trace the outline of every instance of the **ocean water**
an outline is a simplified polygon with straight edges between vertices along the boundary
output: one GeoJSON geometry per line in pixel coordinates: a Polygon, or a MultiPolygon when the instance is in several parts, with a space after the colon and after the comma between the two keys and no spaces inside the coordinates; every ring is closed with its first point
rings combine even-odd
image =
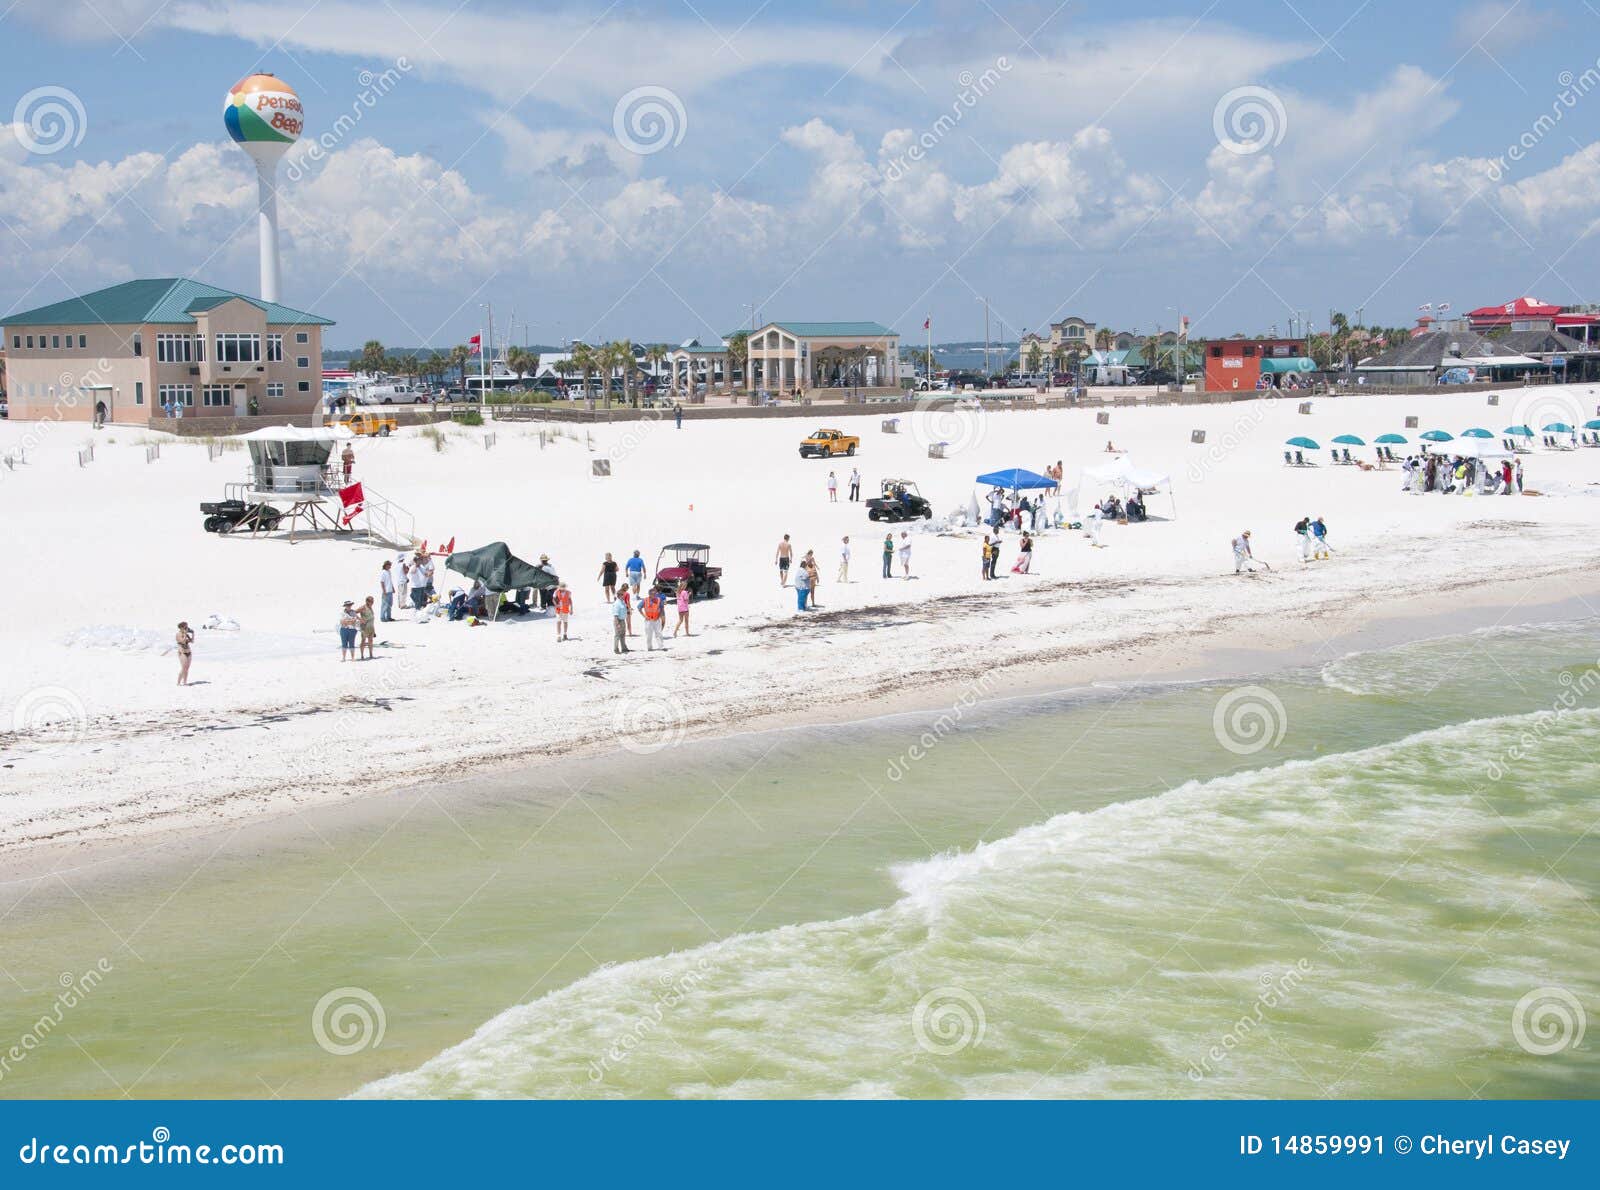
{"type": "Polygon", "coordinates": [[[20,1063],[0,1072],[0,1095],[117,1094],[673,1097],[798,1096],[1593,1096],[1600,1064],[1583,1032],[1600,1005],[1600,621],[1501,628],[1360,654],[1254,682],[1108,687],[992,703],[964,697],[944,712],[741,737],[419,793],[228,837],[134,866],[0,885],[0,951],[11,979],[0,991],[0,1020],[26,1031],[70,975],[111,964],[20,1063]]]}

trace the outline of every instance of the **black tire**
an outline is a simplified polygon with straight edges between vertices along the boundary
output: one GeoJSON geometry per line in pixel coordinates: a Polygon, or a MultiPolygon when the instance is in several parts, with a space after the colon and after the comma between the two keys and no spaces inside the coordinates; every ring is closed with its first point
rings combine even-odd
{"type": "Polygon", "coordinates": [[[386,425],[382,425],[378,431],[378,436],[382,437],[386,437],[390,435],[390,428],[386,425]]]}
{"type": "Polygon", "coordinates": [[[709,580],[706,585],[704,594],[706,598],[716,598],[720,596],[720,587],[719,583],[713,580],[709,580]]]}
{"type": "Polygon", "coordinates": [[[381,403],[385,405],[392,405],[393,401],[392,397],[385,397],[381,403]]]}
{"type": "Polygon", "coordinates": [[[923,519],[931,520],[933,514],[930,506],[923,511],[923,519]]]}
{"type": "Polygon", "coordinates": [[[854,444],[848,446],[845,452],[847,457],[852,457],[856,452],[856,448],[854,444]]]}
{"type": "Polygon", "coordinates": [[[203,524],[204,530],[209,533],[216,533],[221,531],[222,518],[215,516],[207,516],[203,524]]]}
{"type": "Polygon", "coordinates": [[[877,522],[882,518],[879,511],[875,509],[868,509],[868,515],[869,521],[877,522]]]}

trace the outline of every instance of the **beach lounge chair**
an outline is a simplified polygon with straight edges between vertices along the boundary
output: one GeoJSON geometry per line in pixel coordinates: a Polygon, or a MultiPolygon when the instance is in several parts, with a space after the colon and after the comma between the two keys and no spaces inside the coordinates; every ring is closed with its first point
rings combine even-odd
{"type": "Polygon", "coordinates": [[[1284,465],[1293,465],[1293,459],[1290,451],[1286,450],[1283,452],[1284,456],[1284,465]]]}
{"type": "Polygon", "coordinates": [[[1336,448],[1330,448],[1330,452],[1332,459],[1333,465],[1339,465],[1341,462],[1338,449],[1336,448]]]}
{"type": "Polygon", "coordinates": [[[1302,450],[1297,449],[1295,452],[1295,464],[1298,466],[1315,466],[1314,461],[1307,461],[1304,457],[1302,450]]]}
{"type": "Polygon", "coordinates": [[[1347,465],[1353,465],[1355,461],[1351,457],[1349,448],[1345,447],[1343,450],[1343,463],[1347,465]]]}

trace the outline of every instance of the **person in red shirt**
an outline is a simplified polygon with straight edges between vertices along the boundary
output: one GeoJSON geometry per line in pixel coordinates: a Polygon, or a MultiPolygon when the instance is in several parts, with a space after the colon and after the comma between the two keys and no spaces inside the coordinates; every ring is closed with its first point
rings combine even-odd
{"type": "Polygon", "coordinates": [[[564,582],[558,582],[554,595],[553,601],[556,614],[557,637],[558,642],[569,639],[568,634],[569,621],[572,610],[572,597],[571,592],[564,582]]]}

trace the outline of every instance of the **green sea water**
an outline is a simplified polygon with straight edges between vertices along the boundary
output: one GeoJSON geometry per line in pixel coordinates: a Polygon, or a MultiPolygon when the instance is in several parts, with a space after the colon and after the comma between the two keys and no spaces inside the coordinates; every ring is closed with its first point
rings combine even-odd
{"type": "Polygon", "coordinates": [[[1600,621],[1488,630],[1357,655],[1252,682],[1115,687],[977,704],[969,695],[942,712],[743,736],[421,790],[149,851],[127,861],[0,881],[0,1095],[9,1096],[1384,1096],[1593,1096],[1600,1064],[1583,1032],[1600,1005],[1600,621]]]}

